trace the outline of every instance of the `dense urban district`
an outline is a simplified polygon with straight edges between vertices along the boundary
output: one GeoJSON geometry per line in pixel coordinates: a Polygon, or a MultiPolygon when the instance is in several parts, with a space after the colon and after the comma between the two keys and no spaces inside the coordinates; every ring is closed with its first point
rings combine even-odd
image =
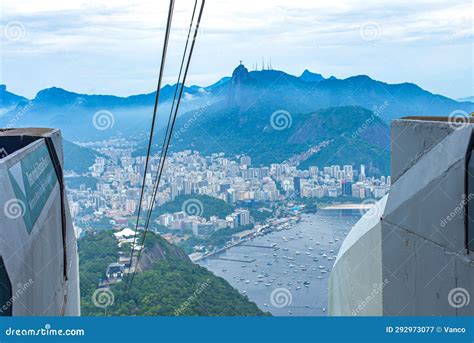
{"type": "MultiPolygon", "coordinates": [[[[184,246],[187,253],[206,253],[223,246],[235,235],[242,237],[260,229],[269,221],[281,219],[298,210],[316,211],[316,203],[321,203],[373,201],[384,196],[390,186],[390,176],[377,178],[366,176],[364,164],[354,168],[350,165],[311,166],[308,170],[298,170],[298,160],[292,159],[282,163],[256,167],[249,156],[226,156],[222,153],[203,156],[197,152],[191,150],[174,153],[168,157],[157,196],[150,229],[161,234],[169,242],[184,246]]],[[[134,229],[145,163],[145,157],[133,157],[133,148],[126,142],[117,140],[106,144],[89,142],[88,147],[96,149],[101,155],[90,168],[90,172],[84,175],[78,175],[71,173],[66,176],[70,206],[78,236],[88,230],[114,229],[119,231],[125,228],[134,229]]],[[[159,156],[152,156],[146,177],[145,194],[142,206],[143,213],[150,210],[154,180],[159,162],[159,156]]]]}

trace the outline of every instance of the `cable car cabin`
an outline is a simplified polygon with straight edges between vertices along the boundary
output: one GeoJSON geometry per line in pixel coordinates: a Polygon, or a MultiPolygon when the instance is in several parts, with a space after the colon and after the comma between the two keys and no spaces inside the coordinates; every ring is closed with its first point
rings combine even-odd
{"type": "Polygon", "coordinates": [[[63,180],[63,159],[62,138],[59,130],[52,129],[33,128],[29,129],[10,129],[0,130],[0,180],[1,184],[0,201],[0,316],[74,316],[80,314],[78,264],[77,245],[66,196],[63,180]]]}
{"type": "Polygon", "coordinates": [[[391,171],[392,185],[389,193],[377,203],[374,211],[366,213],[352,229],[343,242],[330,276],[329,289],[329,311],[330,315],[452,316],[474,315],[474,307],[469,299],[474,293],[474,172],[474,117],[449,118],[443,117],[408,117],[392,121],[391,128],[391,171]]]}

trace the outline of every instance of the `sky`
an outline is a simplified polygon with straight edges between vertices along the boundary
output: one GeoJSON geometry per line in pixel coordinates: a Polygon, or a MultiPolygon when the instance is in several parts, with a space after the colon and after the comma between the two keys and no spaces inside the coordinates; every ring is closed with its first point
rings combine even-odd
{"type": "MultiPolygon", "coordinates": [[[[378,80],[390,83],[412,82],[431,92],[457,98],[474,95],[473,46],[474,31],[473,24],[474,3],[470,0],[431,1],[379,0],[307,0],[207,0],[187,83],[204,86],[214,83],[224,76],[229,76],[241,60],[251,71],[255,64],[271,63],[273,68],[298,76],[306,69],[328,77],[332,75],[341,78],[364,74],[378,80]]],[[[55,86],[80,93],[95,94],[112,94],[122,96],[152,92],[156,86],[168,6],[169,1],[79,0],[2,0],[0,21],[1,35],[1,69],[0,82],[6,84],[9,91],[31,98],[41,89],[55,86]]],[[[194,0],[176,0],[171,39],[165,73],[165,82],[174,83],[194,0]]]]}

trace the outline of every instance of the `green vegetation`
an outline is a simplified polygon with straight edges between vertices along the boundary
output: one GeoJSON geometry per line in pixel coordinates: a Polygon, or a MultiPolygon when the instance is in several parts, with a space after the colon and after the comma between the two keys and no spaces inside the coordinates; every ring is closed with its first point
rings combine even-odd
{"type": "Polygon", "coordinates": [[[286,193],[282,186],[280,182],[276,180],[277,179],[273,176],[271,176],[272,181],[273,180],[280,195],[285,195],[286,193]]]}
{"type": "Polygon", "coordinates": [[[96,289],[99,279],[104,276],[105,271],[109,263],[116,262],[119,253],[117,243],[111,231],[94,234],[89,233],[79,240],[80,269],[81,281],[81,300],[82,314],[86,316],[119,315],[143,315],[154,316],[158,315],[169,316],[179,315],[192,316],[247,316],[268,315],[260,310],[253,302],[233,288],[227,281],[214,275],[206,269],[191,262],[180,249],[168,243],[161,237],[152,232],[148,232],[145,243],[144,254],[148,254],[152,251],[160,251],[162,257],[156,260],[151,268],[141,273],[137,273],[131,291],[127,292],[124,281],[110,287],[114,295],[114,303],[105,310],[94,306],[92,299],[92,295],[96,289]]]}
{"type": "Polygon", "coordinates": [[[181,242],[179,246],[188,254],[193,253],[193,246],[200,245],[214,247],[219,248],[224,246],[227,242],[231,240],[232,236],[235,234],[252,228],[254,226],[251,224],[249,225],[241,226],[234,228],[226,228],[215,231],[207,237],[198,237],[194,236],[185,241],[181,242]]]}
{"type": "Polygon", "coordinates": [[[195,203],[202,204],[201,212],[200,216],[208,219],[212,216],[216,216],[223,219],[234,211],[234,207],[230,205],[223,200],[212,197],[205,195],[191,194],[193,195],[183,195],[176,197],[174,201],[165,204],[155,209],[155,215],[160,215],[166,213],[173,213],[183,211],[184,205],[183,207],[184,202],[188,200],[190,201],[197,200],[195,203]]]}
{"type": "Polygon", "coordinates": [[[111,231],[97,233],[87,232],[85,236],[78,240],[80,277],[81,299],[81,305],[83,314],[88,315],[98,310],[92,303],[92,294],[96,289],[100,279],[105,277],[105,273],[106,269],[109,264],[117,261],[118,251],[117,242],[111,231]]]}
{"type": "Polygon", "coordinates": [[[224,279],[215,276],[204,268],[187,261],[177,260],[160,261],[155,264],[152,269],[139,274],[135,278],[129,295],[126,294],[125,284],[123,282],[112,288],[115,295],[115,304],[106,311],[112,315],[121,315],[172,316],[176,315],[193,316],[252,316],[265,314],[253,303],[249,301],[247,297],[242,295],[228,284],[224,279]]]}
{"type": "Polygon", "coordinates": [[[73,171],[79,174],[85,173],[89,171],[89,167],[94,163],[97,156],[105,157],[105,155],[99,153],[92,149],[79,146],[67,140],[63,139],[64,158],[65,164],[64,169],[66,170],[73,171]]]}
{"type": "MultiPolygon", "coordinates": [[[[192,148],[204,155],[222,151],[229,156],[246,153],[252,158],[252,164],[256,166],[282,162],[295,154],[299,154],[324,141],[329,141],[329,145],[300,164],[299,169],[306,169],[310,166],[324,167],[333,164],[350,164],[356,167],[363,163],[367,166],[366,170],[369,175],[389,175],[389,150],[390,144],[389,129],[386,123],[373,112],[358,106],[347,106],[322,108],[318,106],[305,109],[304,104],[289,97],[282,97],[282,93],[277,99],[267,93],[265,97],[260,97],[243,113],[240,106],[230,107],[218,103],[211,105],[199,122],[186,132],[186,139],[175,141],[174,150],[179,151],[192,148]],[[291,125],[283,130],[276,130],[269,125],[272,112],[283,108],[290,113],[291,125]],[[220,134],[223,127],[227,128],[225,136],[220,134]],[[277,107],[277,103],[284,103],[285,107],[277,107]],[[258,136],[258,144],[254,143],[258,136]],[[209,140],[210,135],[213,139],[209,140]]],[[[187,114],[179,119],[185,122],[187,114]]],[[[178,127],[183,124],[177,122],[178,127]]]]}
{"type": "Polygon", "coordinates": [[[270,212],[265,211],[261,211],[252,208],[251,210],[250,208],[250,214],[252,218],[253,218],[255,222],[260,223],[272,216],[272,213],[270,212]]]}

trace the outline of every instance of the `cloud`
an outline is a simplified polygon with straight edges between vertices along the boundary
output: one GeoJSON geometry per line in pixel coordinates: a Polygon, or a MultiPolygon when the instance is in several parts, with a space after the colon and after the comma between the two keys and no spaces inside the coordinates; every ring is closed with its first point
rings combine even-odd
{"type": "MultiPolygon", "coordinates": [[[[463,51],[472,44],[473,33],[471,4],[467,1],[410,1],[406,0],[374,1],[335,0],[330,2],[309,0],[213,0],[207,1],[192,71],[191,80],[208,83],[216,81],[216,77],[230,73],[232,67],[242,58],[250,64],[264,56],[273,58],[273,65],[289,71],[314,66],[321,68],[325,65],[334,69],[325,71],[330,74],[360,73],[347,67],[348,63],[341,63],[340,56],[349,56],[360,65],[369,51],[373,56],[387,51],[387,46],[398,51],[401,56],[411,54],[413,47],[425,47],[418,53],[429,55],[441,44],[455,46],[463,51]],[[369,24],[376,28],[376,39],[366,39],[360,29],[369,24]],[[203,80],[203,75],[208,75],[215,79],[203,80]]],[[[25,36],[18,40],[3,40],[2,53],[8,69],[17,70],[16,77],[21,78],[20,67],[24,70],[29,58],[33,62],[41,59],[43,68],[48,69],[57,84],[70,83],[70,75],[58,75],[54,68],[61,64],[78,69],[87,67],[91,75],[100,74],[106,78],[113,78],[111,92],[125,93],[131,86],[135,92],[151,89],[156,77],[149,72],[157,69],[167,9],[167,1],[145,0],[133,3],[127,0],[106,1],[62,0],[37,1],[33,0],[4,0],[0,25],[3,33],[9,22],[19,22],[24,26],[25,36]]],[[[177,0],[170,49],[169,65],[176,67],[187,31],[188,22],[194,0],[177,0]]],[[[75,87],[84,87],[85,76],[81,75],[75,87]]],[[[16,82],[12,73],[6,73],[7,81],[16,82]]],[[[37,81],[21,88],[40,86],[41,82],[37,81]]],[[[92,80],[87,80],[87,89],[93,89],[92,80]]],[[[367,67],[378,62],[366,61],[367,67]]],[[[97,87],[107,93],[104,85],[97,87]]],[[[171,72],[166,77],[172,78],[175,73],[171,72]]]]}

